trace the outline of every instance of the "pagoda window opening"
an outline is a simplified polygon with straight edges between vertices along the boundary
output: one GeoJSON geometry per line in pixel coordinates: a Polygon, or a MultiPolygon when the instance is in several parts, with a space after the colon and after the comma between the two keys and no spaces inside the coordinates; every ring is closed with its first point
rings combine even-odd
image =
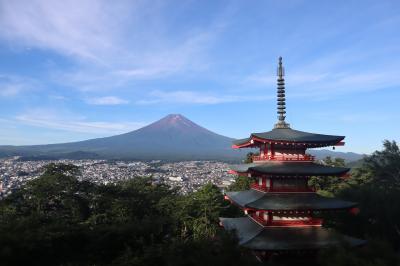
{"type": "Polygon", "coordinates": [[[288,215],[280,216],[275,216],[274,214],[273,219],[273,221],[307,221],[311,219],[311,217],[303,216],[292,216],[288,215]]]}
{"type": "Polygon", "coordinates": [[[269,220],[269,218],[270,214],[268,212],[264,212],[263,214],[263,218],[267,223],[269,220]]]}
{"type": "Polygon", "coordinates": [[[266,225],[272,220],[272,216],[266,211],[262,210],[259,210],[254,212],[249,215],[251,217],[259,223],[266,225]]]}
{"type": "Polygon", "coordinates": [[[283,179],[285,178],[274,179],[274,191],[279,192],[306,192],[310,191],[310,190],[307,183],[307,179],[299,178],[291,178],[283,179]]]}
{"type": "Polygon", "coordinates": [[[264,191],[269,191],[271,186],[271,179],[265,176],[261,176],[254,179],[257,181],[251,185],[251,187],[264,191]]]}
{"type": "Polygon", "coordinates": [[[267,145],[268,144],[264,143],[260,145],[260,158],[263,158],[261,159],[268,157],[268,150],[267,145]]]}

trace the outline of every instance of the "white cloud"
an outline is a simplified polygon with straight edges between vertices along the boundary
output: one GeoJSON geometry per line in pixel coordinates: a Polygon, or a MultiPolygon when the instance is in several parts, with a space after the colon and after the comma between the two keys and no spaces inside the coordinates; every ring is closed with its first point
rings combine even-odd
{"type": "Polygon", "coordinates": [[[168,103],[173,104],[173,103],[186,104],[203,104],[207,105],[227,103],[241,102],[252,101],[260,101],[269,100],[275,97],[274,95],[263,95],[257,94],[251,95],[219,95],[203,93],[192,91],[172,91],[166,92],[157,90],[150,93],[148,99],[140,100],[135,103],[140,104],[146,105],[147,104],[168,103]]]}
{"type": "MultiPolygon", "coordinates": [[[[344,51],[339,55],[322,57],[312,62],[297,67],[295,66],[286,71],[285,80],[288,94],[292,97],[315,97],[312,99],[328,99],[333,96],[338,96],[350,93],[371,91],[389,88],[400,84],[400,72],[395,64],[385,62],[386,65],[373,70],[363,67],[358,67],[357,71],[350,67],[354,62],[359,62],[361,55],[348,56],[344,58],[342,57],[348,53],[344,51]]],[[[243,80],[248,84],[250,83],[256,86],[269,87],[276,87],[276,76],[272,73],[267,73],[265,71],[250,75],[243,80]]]]}
{"type": "Polygon", "coordinates": [[[118,97],[112,96],[107,96],[105,97],[91,98],[86,101],[88,104],[97,105],[118,105],[125,104],[129,103],[129,101],[122,99],[118,97]]]}
{"type": "Polygon", "coordinates": [[[3,37],[10,40],[19,42],[23,45],[29,47],[34,47],[53,50],[65,54],[95,60],[100,60],[99,55],[105,55],[100,53],[112,48],[112,44],[115,30],[113,27],[118,19],[111,17],[107,10],[109,9],[118,10],[115,5],[107,6],[105,1],[97,1],[93,0],[81,1],[76,0],[64,1],[52,1],[38,0],[24,1],[16,0],[14,1],[2,1],[0,4],[0,32],[3,37]]]}
{"type": "Polygon", "coordinates": [[[0,84],[0,96],[5,97],[10,97],[14,96],[18,94],[23,90],[24,86],[23,86],[20,84],[0,84]]]}
{"type": "Polygon", "coordinates": [[[68,100],[68,97],[61,95],[49,95],[49,97],[50,99],[63,101],[68,100]]]}
{"type": "Polygon", "coordinates": [[[64,113],[49,109],[32,109],[15,117],[17,123],[51,129],[74,132],[89,133],[102,135],[109,134],[116,134],[123,133],[143,127],[146,123],[138,122],[119,122],[97,121],[88,121],[85,117],[75,114],[66,112],[64,113]]]}
{"type": "Polygon", "coordinates": [[[114,89],[133,80],[163,77],[184,71],[202,69],[207,65],[204,52],[215,37],[220,32],[224,25],[219,22],[208,22],[200,28],[178,31],[174,25],[170,25],[163,14],[165,5],[156,1],[149,2],[143,1],[119,1],[111,3],[106,0],[86,0],[52,1],[38,0],[24,1],[0,1],[0,38],[10,41],[23,47],[50,50],[76,59],[78,65],[71,71],[55,70],[53,74],[55,81],[65,85],[84,90],[114,89]]]}
{"type": "Polygon", "coordinates": [[[341,111],[335,110],[337,111],[324,111],[308,114],[312,119],[316,119],[324,121],[335,121],[339,123],[357,124],[366,125],[364,124],[384,123],[397,118],[392,115],[382,112],[372,112],[367,110],[363,112],[358,113],[353,111],[351,112],[344,112],[347,110],[339,110],[341,111]]]}
{"type": "Polygon", "coordinates": [[[2,75],[0,75],[0,97],[12,97],[17,96],[24,92],[31,90],[37,87],[37,84],[33,80],[16,76],[2,75]]]}
{"type": "Polygon", "coordinates": [[[157,90],[150,93],[151,99],[138,101],[137,104],[145,104],[168,103],[173,103],[196,104],[216,104],[230,102],[238,101],[239,99],[234,96],[219,96],[203,94],[197,92],[191,91],[177,91],[165,92],[157,90]]]}

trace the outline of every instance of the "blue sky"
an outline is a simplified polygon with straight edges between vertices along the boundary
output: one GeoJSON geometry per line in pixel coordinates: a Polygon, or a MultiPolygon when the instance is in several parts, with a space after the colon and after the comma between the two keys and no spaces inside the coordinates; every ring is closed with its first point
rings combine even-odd
{"type": "Polygon", "coordinates": [[[337,150],[369,153],[380,148],[383,139],[398,140],[400,108],[400,1],[157,1],[82,1],[0,0],[0,144],[19,145],[66,142],[113,135],[133,130],[150,123],[170,113],[180,113],[197,123],[215,132],[232,137],[246,137],[249,133],[270,130],[276,120],[276,73],[277,57],[282,56],[286,70],[287,120],[294,129],[320,133],[346,135],[346,146],[337,150]]]}

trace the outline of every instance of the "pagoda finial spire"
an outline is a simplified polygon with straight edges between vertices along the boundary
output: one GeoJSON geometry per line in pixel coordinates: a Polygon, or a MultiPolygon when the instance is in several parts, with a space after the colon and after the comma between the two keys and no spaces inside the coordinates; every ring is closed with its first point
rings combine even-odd
{"type": "Polygon", "coordinates": [[[282,65],[282,57],[279,57],[279,61],[278,65],[277,74],[278,78],[277,79],[277,107],[278,121],[275,125],[275,128],[290,128],[289,124],[285,122],[285,118],[286,110],[285,112],[286,107],[285,98],[285,93],[284,72],[284,68],[282,65]]]}

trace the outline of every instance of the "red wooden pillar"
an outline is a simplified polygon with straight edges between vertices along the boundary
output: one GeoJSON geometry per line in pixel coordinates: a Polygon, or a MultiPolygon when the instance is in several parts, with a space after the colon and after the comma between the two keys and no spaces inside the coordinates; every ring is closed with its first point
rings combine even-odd
{"type": "Polygon", "coordinates": [[[266,191],[270,191],[270,186],[271,188],[270,182],[271,184],[271,179],[268,177],[265,178],[265,183],[266,191]]]}
{"type": "Polygon", "coordinates": [[[271,224],[273,219],[273,215],[272,212],[268,212],[268,219],[267,223],[270,224],[271,224]]]}
{"type": "Polygon", "coordinates": [[[265,156],[269,157],[268,156],[268,145],[270,144],[266,143],[265,142],[264,148],[264,152],[265,156]]]}
{"type": "Polygon", "coordinates": [[[275,152],[274,145],[275,144],[271,143],[271,158],[273,159],[275,156],[275,152]]]}
{"type": "Polygon", "coordinates": [[[264,158],[265,154],[265,144],[266,143],[260,145],[260,158],[264,158]]]}

